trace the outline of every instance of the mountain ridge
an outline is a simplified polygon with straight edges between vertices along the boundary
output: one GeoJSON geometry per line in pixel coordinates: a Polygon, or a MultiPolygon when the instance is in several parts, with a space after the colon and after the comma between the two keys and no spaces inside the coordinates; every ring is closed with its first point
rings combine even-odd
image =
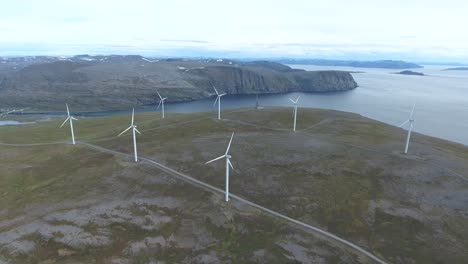
{"type": "Polygon", "coordinates": [[[9,107],[28,107],[40,110],[57,110],[63,108],[64,101],[73,102],[77,110],[111,110],[123,109],[137,105],[149,105],[157,103],[156,88],[171,102],[203,99],[213,95],[213,86],[229,94],[246,94],[283,93],[300,91],[307,92],[331,92],[352,90],[358,86],[349,72],[339,71],[308,71],[293,69],[288,66],[273,62],[264,61],[242,62],[227,60],[150,59],[136,55],[122,56],[99,56],[79,55],[72,57],[38,57],[1,59],[0,68],[0,104],[9,107]]]}

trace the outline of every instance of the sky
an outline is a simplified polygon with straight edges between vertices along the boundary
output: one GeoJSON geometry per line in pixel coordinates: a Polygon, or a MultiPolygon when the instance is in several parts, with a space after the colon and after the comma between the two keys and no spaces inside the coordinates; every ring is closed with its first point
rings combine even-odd
{"type": "Polygon", "coordinates": [[[462,0],[354,0],[350,1],[340,0],[230,0],[134,0],[130,1],[112,0],[2,0],[0,12],[0,55],[46,55],[103,54],[137,54],[159,56],[271,57],[342,59],[400,59],[416,61],[439,61],[468,62],[468,1],[462,0]]]}

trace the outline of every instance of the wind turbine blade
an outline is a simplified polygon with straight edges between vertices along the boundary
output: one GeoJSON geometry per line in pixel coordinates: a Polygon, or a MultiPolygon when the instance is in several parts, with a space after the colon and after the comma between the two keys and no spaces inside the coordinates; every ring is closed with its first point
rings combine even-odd
{"type": "Polygon", "coordinates": [[[410,120],[407,120],[404,122],[399,126],[400,128],[407,124],[409,121],[410,120]]]}
{"type": "Polygon", "coordinates": [[[289,98],[289,100],[293,103],[295,103],[293,99],[289,98]]]}
{"type": "Polygon", "coordinates": [[[413,117],[415,106],[415,104],[414,104],[410,115],[410,119],[414,118],[413,117]]]}
{"type": "Polygon", "coordinates": [[[119,136],[120,136],[132,128],[132,126],[129,127],[123,131],[123,132],[118,135],[119,136]]]}
{"type": "Polygon", "coordinates": [[[67,112],[68,117],[70,117],[70,114],[68,104],[66,104],[67,112]]]}
{"type": "Polygon", "coordinates": [[[228,151],[229,152],[232,141],[233,140],[234,132],[233,132],[228,145],[225,155],[228,155],[228,151]]]}
{"type": "Polygon", "coordinates": [[[301,96],[298,96],[294,103],[295,103],[296,105],[299,100],[301,96]]]}
{"type": "Polygon", "coordinates": [[[219,97],[226,95],[226,93],[222,93],[224,94],[220,94],[219,97]]]}
{"type": "Polygon", "coordinates": [[[70,118],[73,120],[78,121],[78,119],[72,116],[70,118]]]}
{"type": "Polygon", "coordinates": [[[227,155],[223,155],[221,156],[216,158],[205,163],[206,164],[216,161],[225,157],[227,155]]]}
{"type": "Polygon", "coordinates": [[[71,118],[69,117],[68,116],[62,124],[61,124],[60,128],[64,126],[66,122],[71,118]]]}
{"type": "Polygon", "coordinates": [[[168,99],[167,96],[166,98],[162,98],[162,101],[164,101],[168,99]]]}
{"type": "Polygon", "coordinates": [[[159,105],[158,103],[157,109],[159,109],[162,102],[162,100],[160,100],[159,105]]]}
{"type": "Polygon", "coordinates": [[[213,108],[215,106],[220,97],[218,96],[220,95],[218,95],[213,105],[213,108]]]}
{"type": "Polygon", "coordinates": [[[234,170],[234,168],[232,164],[228,158],[228,163],[230,167],[234,170]]]}
{"type": "Polygon", "coordinates": [[[135,127],[135,131],[139,134],[141,135],[141,132],[136,128],[135,127]]]}
{"type": "Polygon", "coordinates": [[[219,94],[217,90],[214,86],[212,86],[214,89],[216,94],[219,96],[219,94]]]}
{"type": "Polygon", "coordinates": [[[132,114],[131,126],[133,126],[134,122],[134,109],[133,107],[132,114]]]}
{"type": "Polygon", "coordinates": [[[162,100],[162,97],[158,91],[156,91],[161,100],[162,100]]]}

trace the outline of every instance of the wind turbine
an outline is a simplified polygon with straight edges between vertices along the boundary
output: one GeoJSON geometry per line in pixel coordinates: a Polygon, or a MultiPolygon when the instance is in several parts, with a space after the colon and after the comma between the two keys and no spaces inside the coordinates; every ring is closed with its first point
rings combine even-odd
{"type": "Polygon", "coordinates": [[[228,202],[229,200],[229,168],[230,166],[233,170],[234,169],[231,162],[230,163],[231,155],[230,156],[229,153],[230,147],[233,139],[234,133],[232,133],[227,149],[224,155],[221,156],[207,162],[205,163],[207,164],[216,161],[220,159],[225,158],[226,166],[225,185],[225,201],[228,202]]]}
{"type": "Polygon", "coordinates": [[[0,113],[0,116],[3,117],[4,117],[12,113],[19,111],[23,111],[25,109],[17,110],[15,109],[9,110],[8,109],[4,112],[0,113]]]}
{"type": "Polygon", "coordinates": [[[0,115],[1,118],[3,118],[10,114],[11,113],[15,111],[16,110],[5,110],[5,112],[1,112],[0,115]]]}
{"type": "Polygon", "coordinates": [[[220,102],[222,96],[226,95],[226,93],[219,94],[216,88],[213,86],[214,89],[216,93],[217,97],[213,105],[213,106],[216,105],[217,101],[218,103],[218,120],[220,120],[220,111],[221,107],[220,106],[221,103],[220,102]]]}
{"type": "Polygon", "coordinates": [[[19,112],[22,114],[24,113],[24,110],[30,109],[28,108],[23,108],[16,111],[19,112]]]}
{"type": "Polygon", "coordinates": [[[410,140],[412,130],[414,126],[414,122],[413,115],[415,107],[415,105],[414,104],[410,114],[409,119],[407,120],[398,127],[402,128],[404,126],[409,123],[409,125],[406,142],[405,149],[404,153],[407,154],[410,140]]]}
{"type": "Polygon", "coordinates": [[[289,99],[294,105],[294,120],[293,129],[294,133],[296,131],[296,127],[297,113],[297,105],[298,101],[300,98],[300,96],[298,96],[296,100],[294,100],[290,98],[289,99]]]}
{"type": "Polygon", "coordinates": [[[164,98],[160,95],[158,91],[156,91],[160,99],[160,101],[157,108],[158,110],[161,105],[162,107],[162,117],[164,120],[165,116],[164,102],[167,98],[168,97],[164,98]]]}
{"type": "Polygon", "coordinates": [[[121,133],[117,136],[120,136],[129,130],[132,129],[133,138],[134,150],[134,161],[137,162],[138,162],[137,148],[136,139],[136,133],[141,134],[140,130],[139,132],[136,125],[134,125],[134,107],[132,113],[131,125],[121,133]]]}
{"type": "Polygon", "coordinates": [[[70,127],[72,139],[72,144],[75,145],[74,129],[73,126],[73,120],[77,120],[75,121],[79,120],[70,115],[70,113],[69,109],[68,104],[66,104],[67,112],[67,117],[60,127],[60,128],[64,126],[67,121],[71,122],[70,123],[70,127]]]}

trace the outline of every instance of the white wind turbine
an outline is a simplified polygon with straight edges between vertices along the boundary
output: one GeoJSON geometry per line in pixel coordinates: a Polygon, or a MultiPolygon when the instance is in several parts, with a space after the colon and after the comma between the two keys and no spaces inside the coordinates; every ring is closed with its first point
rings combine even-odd
{"type": "Polygon", "coordinates": [[[221,97],[227,94],[225,93],[219,94],[216,88],[213,86],[214,89],[216,93],[217,97],[213,105],[213,106],[217,104],[215,103],[218,103],[218,120],[220,120],[220,114],[221,104],[220,100],[221,102],[221,97]]]}
{"type": "Polygon", "coordinates": [[[293,129],[294,133],[296,131],[296,127],[297,113],[297,105],[298,101],[300,98],[300,96],[298,96],[296,100],[294,100],[290,98],[289,99],[294,105],[294,120],[293,129]]]}
{"type": "Polygon", "coordinates": [[[165,113],[164,102],[167,98],[168,97],[163,98],[159,93],[160,92],[156,91],[160,99],[160,101],[157,108],[158,110],[161,105],[162,107],[162,117],[164,120],[165,116],[165,113]]]}
{"type": "Polygon", "coordinates": [[[70,127],[72,139],[72,144],[75,145],[74,129],[73,126],[73,120],[77,121],[79,119],[77,119],[70,115],[70,113],[69,109],[68,104],[66,104],[67,112],[67,117],[60,127],[60,128],[64,126],[67,121],[71,122],[70,123],[70,127]]]}
{"type": "Polygon", "coordinates": [[[16,112],[19,112],[24,113],[22,112],[28,108],[24,108],[22,109],[17,109],[7,110],[4,112],[0,112],[0,117],[4,117],[8,115],[16,112]]]}
{"type": "Polygon", "coordinates": [[[409,125],[406,142],[405,149],[404,153],[407,154],[409,146],[410,139],[413,127],[414,127],[414,122],[413,115],[415,107],[415,105],[414,104],[410,114],[409,119],[407,120],[399,126],[401,128],[407,124],[409,123],[409,125]]]}
{"type": "Polygon", "coordinates": [[[134,152],[134,161],[137,162],[138,162],[137,148],[136,139],[136,133],[140,134],[141,136],[140,130],[139,132],[136,125],[134,125],[134,109],[133,107],[132,115],[131,124],[128,128],[118,135],[119,136],[120,136],[129,130],[132,129],[133,138],[134,152]]]}
{"type": "Polygon", "coordinates": [[[0,115],[0,117],[3,117],[1,118],[5,117],[11,113],[15,112],[17,110],[6,110],[5,112],[1,112],[0,115]]]}
{"type": "Polygon", "coordinates": [[[226,151],[224,155],[221,156],[207,162],[205,163],[207,164],[223,158],[225,158],[226,166],[225,185],[225,201],[228,202],[229,200],[229,168],[230,166],[233,170],[234,169],[231,162],[230,163],[231,155],[230,156],[229,153],[230,148],[233,138],[234,134],[233,132],[226,151]]]}

